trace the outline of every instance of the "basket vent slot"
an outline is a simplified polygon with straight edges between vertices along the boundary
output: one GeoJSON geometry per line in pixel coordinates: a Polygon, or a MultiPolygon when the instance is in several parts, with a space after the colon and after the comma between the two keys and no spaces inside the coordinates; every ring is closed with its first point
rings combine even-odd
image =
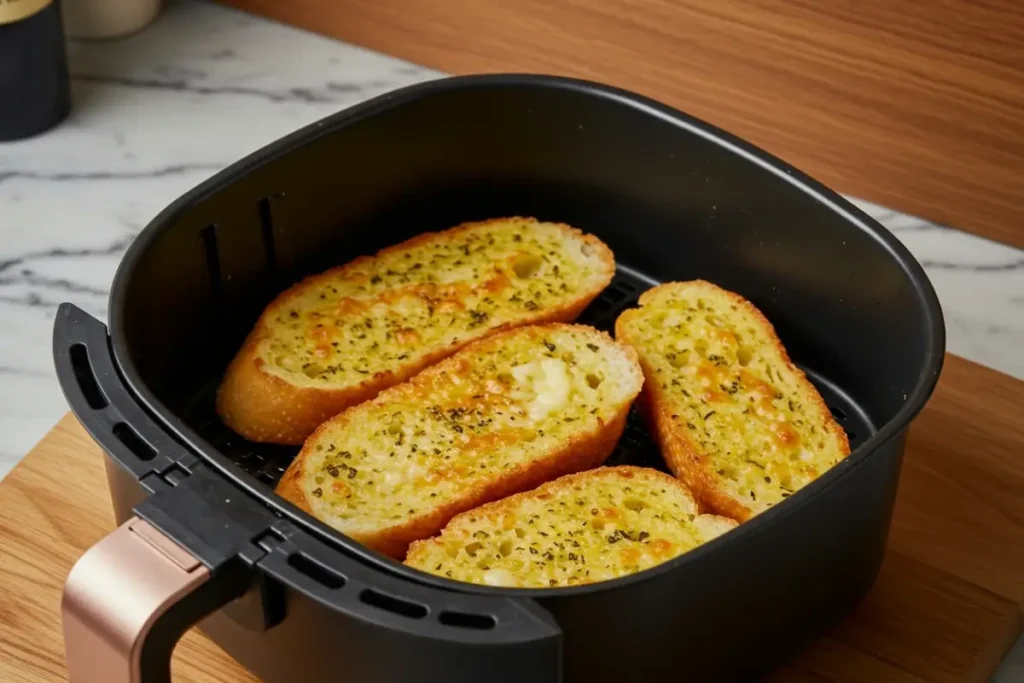
{"type": "Polygon", "coordinates": [[[592,325],[600,329],[610,329],[614,324],[615,318],[624,310],[634,305],[641,290],[646,288],[632,280],[632,276],[625,272],[619,271],[608,286],[588,307],[579,317],[578,322],[592,325]]]}
{"type": "Polygon", "coordinates": [[[217,224],[212,224],[207,226],[200,231],[200,236],[205,254],[208,274],[210,282],[211,293],[215,301],[220,302],[222,291],[222,276],[216,230],[217,224]]]}
{"type": "Polygon", "coordinates": [[[143,440],[134,428],[123,422],[116,423],[112,430],[115,436],[136,456],[143,461],[148,461],[153,459],[157,454],[155,449],[143,440]]]}
{"type": "Polygon", "coordinates": [[[84,344],[78,343],[71,346],[70,351],[71,364],[76,380],[89,407],[96,411],[107,407],[108,403],[97,382],[89,359],[87,350],[84,344]]]}
{"type": "Polygon", "coordinates": [[[346,585],[346,578],[300,552],[290,554],[287,561],[290,566],[309,578],[332,590],[338,590],[346,585]]]}
{"type": "Polygon", "coordinates": [[[269,487],[274,487],[278,480],[274,473],[263,471],[265,472],[260,472],[257,476],[257,480],[269,487]]]}
{"type": "Polygon", "coordinates": [[[273,197],[265,197],[259,201],[258,206],[265,257],[267,269],[272,272],[276,270],[277,260],[272,208],[271,203],[273,197]]]}
{"type": "Polygon", "coordinates": [[[360,594],[360,601],[371,606],[410,618],[417,619],[424,618],[428,613],[427,608],[423,605],[385,594],[369,588],[363,590],[360,594]]]}
{"type": "Polygon", "coordinates": [[[439,617],[440,623],[447,626],[479,630],[490,630],[496,627],[496,620],[493,616],[489,615],[467,613],[455,611],[442,611],[439,617]]]}

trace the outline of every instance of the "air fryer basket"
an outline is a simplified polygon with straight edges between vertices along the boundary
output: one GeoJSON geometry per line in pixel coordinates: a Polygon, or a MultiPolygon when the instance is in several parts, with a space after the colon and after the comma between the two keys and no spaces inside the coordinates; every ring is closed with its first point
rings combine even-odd
{"type": "MultiPolygon", "coordinates": [[[[60,308],[53,346],[61,383],[73,409],[107,453],[108,478],[119,529],[76,564],[64,596],[69,666],[99,671],[86,655],[101,643],[121,680],[167,681],[167,657],[181,631],[196,622],[233,656],[267,681],[520,681],[747,680],[775,667],[848,612],[868,590],[883,558],[907,426],[931,394],[941,366],[945,338],[937,299],[921,268],[888,232],[839,197],[774,158],[714,128],[640,97],[595,84],[540,76],[479,76],[440,80],[396,91],[318,122],[246,158],[181,198],[153,221],[127,252],[112,287],[109,330],[70,305],[60,308]],[[500,589],[457,583],[417,572],[354,543],[275,496],[271,490],[297,449],[248,443],[222,425],[213,411],[213,395],[222,371],[266,302],[297,278],[427,230],[506,214],[567,222],[597,235],[614,249],[619,267],[614,282],[580,319],[604,329],[648,287],[660,281],[704,278],[748,296],[772,321],[795,361],[806,371],[851,439],[852,455],[792,498],[715,541],[649,571],[607,583],[560,589],[500,589]],[[117,597],[110,585],[131,585],[151,611],[116,629],[122,616],[95,613],[117,597]],[[168,579],[133,584],[131,567],[168,579]],[[114,573],[123,583],[96,580],[114,573]]],[[[640,422],[633,417],[610,463],[665,467],[640,422]]]]}

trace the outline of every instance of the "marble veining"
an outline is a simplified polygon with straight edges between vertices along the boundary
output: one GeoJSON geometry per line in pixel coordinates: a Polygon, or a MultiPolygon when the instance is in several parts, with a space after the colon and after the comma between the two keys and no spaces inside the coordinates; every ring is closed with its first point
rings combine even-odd
{"type": "MultiPolygon", "coordinates": [[[[279,137],[335,111],[401,86],[442,76],[434,71],[197,0],[175,1],[152,27],[124,41],[70,44],[75,105],[73,116],[58,129],[36,139],[0,146],[0,435],[0,478],[68,410],[53,374],[50,341],[53,314],[59,302],[70,301],[105,320],[110,279],[125,249],[142,227],[176,197],[233,161],[279,137]]],[[[924,265],[944,306],[950,351],[1017,377],[1024,376],[1024,252],[857,199],[853,201],[895,233],[924,265]]],[[[1024,654],[1015,654],[1005,666],[999,681],[1022,680],[1024,654]]]]}

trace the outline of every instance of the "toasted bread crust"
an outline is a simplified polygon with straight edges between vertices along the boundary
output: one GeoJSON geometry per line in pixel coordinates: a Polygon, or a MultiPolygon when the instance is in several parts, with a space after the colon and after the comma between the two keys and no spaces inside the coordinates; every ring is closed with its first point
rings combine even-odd
{"type": "MultiPolygon", "coordinates": [[[[641,309],[635,308],[623,312],[616,321],[615,330],[616,339],[637,348],[641,367],[647,380],[636,403],[661,450],[663,456],[672,472],[691,489],[704,510],[727,516],[740,522],[750,519],[757,511],[729,493],[723,485],[723,480],[714,470],[707,453],[679,427],[672,415],[678,411],[657,381],[653,381],[655,371],[649,359],[645,357],[642,341],[631,338],[628,329],[630,321],[641,314],[641,309]]],[[[690,282],[669,282],[655,287],[643,293],[638,302],[641,308],[649,303],[659,294],[678,288],[697,286],[706,289],[710,295],[724,297],[740,307],[757,320],[762,335],[769,339],[772,347],[789,372],[797,379],[803,396],[820,416],[823,429],[837,438],[844,458],[850,451],[848,436],[835,420],[821,396],[799,368],[794,365],[770,322],[753,304],[738,294],[721,288],[709,282],[699,280],[690,282]]]]}
{"type": "Polygon", "coordinates": [[[662,391],[654,386],[646,385],[637,401],[637,405],[662,453],[664,459],[675,476],[692,491],[702,510],[710,511],[740,521],[745,521],[751,517],[752,511],[723,490],[712,471],[707,456],[689,439],[677,430],[671,418],[672,409],[662,397],[662,391]]]}
{"type": "Polygon", "coordinates": [[[258,350],[259,344],[270,336],[270,321],[274,313],[302,294],[333,278],[355,272],[380,257],[405,251],[439,238],[454,240],[463,232],[512,221],[536,223],[535,219],[514,217],[467,223],[439,233],[423,233],[401,243],[385,248],[373,256],[362,256],[348,263],[308,277],[281,293],[265,310],[228,367],[217,395],[217,412],[226,425],[250,441],[298,445],[322,422],[349,407],[373,398],[383,390],[403,381],[456,352],[470,343],[500,331],[520,326],[553,322],[572,322],[611,281],[615,268],[614,256],[608,247],[597,238],[564,224],[548,224],[592,248],[603,268],[602,279],[573,299],[558,307],[544,308],[519,316],[515,322],[480,328],[476,334],[468,334],[448,346],[432,349],[393,370],[378,371],[356,384],[340,387],[302,386],[266,371],[258,350]]]}
{"type": "Polygon", "coordinates": [[[306,441],[302,450],[280,480],[276,493],[313,515],[308,495],[302,485],[307,463],[317,446],[327,441],[329,433],[350,424],[358,424],[368,411],[385,410],[397,399],[427,391],[432,384],[458,374],[468,358],[487,349],[498,348],[515,335],[532,334],[543,336],[546,332],[569,328],[607,349],[610,344],[619,351],[629,368],[627,380],[636,390],[628,392],[628,399],[612,407],[610,420],[598,418],[592,429],[576,434],[543,456],[507,469],[459,493],[457,499],[440,501],[397,524],[377,528],[369,532],[343,530],[346,535],[382,553],[397,559],[403,559],[410,543],[434,535],[456,514],[521,491],[531,489],[563,475],[595,467],[604,462],[614,449],[622,433],[633,398],[639,393],[643,378],[634,349],[616,343],[606,334],[588,326],[550,323],[503,331],[472,343],[457,353],[401,384],[384,390],[373,400],[345,411],[320,425],[306,441]]]}

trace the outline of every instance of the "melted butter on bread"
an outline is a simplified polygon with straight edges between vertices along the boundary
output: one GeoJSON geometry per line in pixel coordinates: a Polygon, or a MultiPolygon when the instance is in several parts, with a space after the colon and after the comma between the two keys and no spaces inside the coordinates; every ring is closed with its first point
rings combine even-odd
{"type": "Polygon", "coordinates": [[[424,571],[460,581],[507,587],[551,587],[579,585],[612,579],[647,569],[672,559],[736,527],[735,520],[700,513],[697,503],[682,482],[653,469],[624,466],[607,467],[562,477],[536,489],[465,512],[452,519],[437,537],[412,544],[405,563],[424,571]]]}
{"type": "Polygon", "coordinates": [[[432,350],[475,339],[494,329],[535,317],[539,311],[562,307],[610,276],[607,266],[598,256],[599,247],[580,238],[564,226],[527,219],[485,222],[462,230],[423,235],[403,245],[319,276],[314,286],[298,290],[274,306],[270,333],[262,340],[258,351],[265,371],[299,385],[326,387],[362,381],[369,375],[393,371],[432,350]]]}
{"type": "Polygon", "coordinates": [[[512,394],[520,399],[525,399],[527,403],[527,415],[532,420],[541,420],[554,411],[564,409],[569,402],[573,379],[570,374],[570,369],[564,360],[557,358],[544,358],[539,361],[533,361],[512,367],[511,373],[517,384],[512,394]]]}
{"type": "Polygon", "coordinates": [[[217,394],[217,411],[224,423],[249,440],[298,445],[323,421],[353,405],[369,399],[473,342],[501,329],[547,322],[571,322],[609,283],[616,269],[612,252],[598,239],[568,226],[525,218],[506,218],[462,225],[442,232],[426,234],[308,278],[281,294],[266,308],[228,368],[217,394]]]}
{"type": "Polygon", "coordinates": [[[708,282],[696,282],[663,284],[642,295],[639,308],[622,313],[616,325],[616,337],[637,349],[648,383],[644,398],[658,438],[671,469],[694,488],[707,506],[742,520],[774,505],[817,478],[849,453],[848,440],[815,389],[790,361],[769,322],[749,302],[708,282]]]}
{"type": "Polygon", "coordinates": [[[551,324],[514,329],[475,343],[437,365],[326,422],[308,440],[282,480],[277,490],[338,530],[392,555],[400,556],[409,542],[436,533],[452,515],[504,495],[533,487],[553,477],[600,464],[609,455],[621,433],[628,409],[642,386],[642,376],[633,351],[592,328],[576,325],[551,324]]]}

